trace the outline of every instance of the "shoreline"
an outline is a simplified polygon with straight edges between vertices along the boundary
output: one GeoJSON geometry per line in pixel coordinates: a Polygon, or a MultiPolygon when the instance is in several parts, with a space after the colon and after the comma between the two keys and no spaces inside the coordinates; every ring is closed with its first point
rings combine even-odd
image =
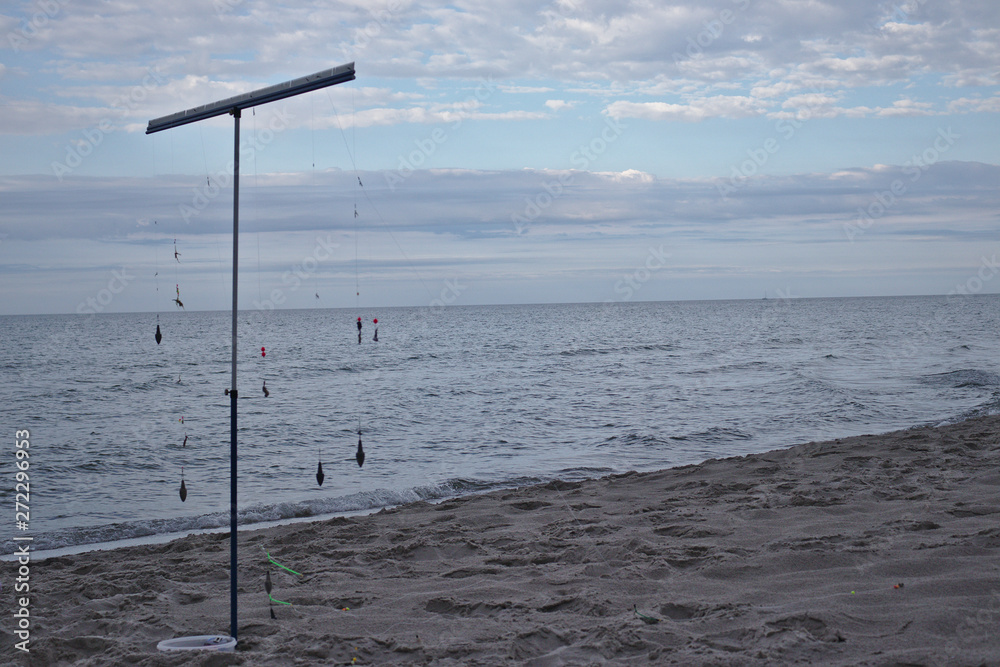
{"type": "MultiPolygon", "coordinates": [[[[165,533],[153,533],[146,535],[44,548],[32,552],[39,559],[113,550],[135,546],[162,544],[194,535],[229,532],[228,511],[215,513],[226,516],[225,522],[213,527],[176,529],[165,533]]],[[[392,504],[361,509],[341,510],[301,516],[294,515],[283,518],[240,523],[237,529],[240,533],[299,523],[320,522],[339,517],[361,516],[399,507],[419,501],[407,500],[392,504]]],[[[524,487],[511,481],[494,483],[484,490],[462,491],[452,495],[431,496],[420,500],[434,504],[453,499],[524,487]]],[[[880,435],[906,429],[930,427],[934,428],[952,425],[987,414],[973,417],[955,417],[942,420],[934,420],[863,435],[880,435]]],[[[637,471],[642,473],[657,472],[696,464],[692,463],[678,463],[666,468],[637,471]]],[[[12,551],[8,553],[0,553],[0,563],[17,561],[17,554],[12,551]]],[[[604,470],[599,478],[576,476],[574,480],[590,480],[623,474],[604,470]]],[[[736,458],[753,453],[763,453],[775,450],[734,454],[723,458],[736,458]]],[[[533,484],[545,484],[552,479],[542,481],[543,477],[533,484]]],[[[834,439],[842,439],[857,436],[849,434],[834,439]]],[[[141,523],[136,519],[128,519],[126,523],[141,523]]],[[[86,528],[101,529],[102,525],[93,525],[86,528]]],[[[713,459],[707,458],[699,462],[704,462],[713,459]]]]}
{"type": "MultiPolygon", "coordinates": [[[[972,664],[1000,662],[1000,470],[1000,416],[985,416],[953,424],[839,439],[644,473],[628,473],[578,482],[558,482],[460,497],[433,504],[422,501],[369,514],[240,531],[240,642],[235,654],[191,658],[158,653],[155,642],[176,636],[229,633],[229,532],[188,536],[175,541],[49,558],[32,562],[32,659],[49,664],[308,664],[312,663],[485,665],[508,664],[769,664],[802,661],[835,664],[972,664]],[[274,589],[276,621],[271,619],[263,581],[270,568],[274,589]],[[303,574],[297,577],[267,562],[265,548],[277,562],[303,574]],[[632,609],[659,621],[648,624],[632,609]]],[[[17,639],[4,627],[4,656],[17,639]]]]}

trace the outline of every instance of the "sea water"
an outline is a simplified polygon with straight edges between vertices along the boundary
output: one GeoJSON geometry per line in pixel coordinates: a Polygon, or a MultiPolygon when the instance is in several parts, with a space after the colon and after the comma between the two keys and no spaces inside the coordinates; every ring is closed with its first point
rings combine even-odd
{"type": "MultiPolygon", "coordinates": [[[[838,437],[953,421],[1000,410],[1000,294],[969,297],[911,297],[406,308],[242,312],[238,319],[238,481],[240,526],[363,510],[557,479],[577,479],[633,470],[651,470],[838,437]],[[359,429],[367,457],[362,468],[354,461],[359,429]],[[321,487],[314,474],[320,461],[326,477],[321,487]],[[359,345],[355,322],[359,315],[364,325],[359,345]],[[379,341],[372,340],[377,317],[379,341]]],[[[7,533],[14,534],[14,431],[30,430],[30,532],[35,550],[157,536],[229,525],[231,315],[227,312],[162,313],[0,317],[0,401],[8,444],[0,455],[0,494],[9,510],[7,533]],[[182,475],[188,492],[186,503],[178,498],[182,475]],[[157,322],[164,336],[161,345],[153,339],[157,322]]],[[[8,538],[0,552],[14,551],[8,538]]]]}

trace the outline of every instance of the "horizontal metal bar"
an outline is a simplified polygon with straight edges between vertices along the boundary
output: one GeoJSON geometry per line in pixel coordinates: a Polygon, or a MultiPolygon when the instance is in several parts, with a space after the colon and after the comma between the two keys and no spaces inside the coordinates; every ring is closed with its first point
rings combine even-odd
{"type": "Polygon", "coordinates": [[[355,79],[354,61],[347,64],[229,98],[158,118],[149,121],[146,131],[149,134],[194,122],[230,113],[234,109],[244,109],[345,82],[355,79]]]}

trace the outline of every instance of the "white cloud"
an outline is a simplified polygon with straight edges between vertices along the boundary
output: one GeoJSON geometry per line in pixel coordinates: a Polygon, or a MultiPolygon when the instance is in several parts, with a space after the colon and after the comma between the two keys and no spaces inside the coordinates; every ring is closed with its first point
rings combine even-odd
{"type": "Polygon", "coordinates": [[[789,97],[782,102],[781,106],[786,109],[791,108],[824,108],[832,106],[837,100],[837,97],[828,94],[818,93],[806,93],[789,97]]]}
{"type": "Polygon", "coordinates": [[[498,86],[501,92],[508,94],[528,94],[553,92],[555,90],[551,87],[537,86],[528,86],[516,85],[502,84],[498,86]]]}
{"type": "Polygon", "coordinates": [[[901,117],[924,116],[935,115],[932,104],[928,102],[920,102],[904,98],[894,102],[892,107],[884,108],[879,108],[876,113],[878,116],[889,117],[901,117]]]}
{"type": "Polygon", "coordinates": [[[1000,96],[995,96],[990,98],[961,98],[951,101],[948,106],[948,111],[954,113],[996,113],[1000,112],[1000,96]]]}
{"type": "Polygon", "coordinates": [[[651,174],[633,169],[629,169],[621,172],[595,172],[595,175],[602,177],[614,183],[634,183],[653,184],[657,179],[651,174]]]}
{"type": "Polygon", "coordinates": [[[908,56],[895,54],[880,56],[870,55],[841,57],[833,55],[820,57],[812,63],[810,69],[815,72],[830,75],[841,80],[845,84],[854,86],[859,85],[870,85],[899,80],[905,80],[920,70],[921,58],[917,56],[908,56]]]}
{"type": "Polygon", "coordinates": [[[25,135],[38,135],[58,133],[76,129],[93,128],[102,122],[111,120],[110,109],[103,107],[84,107],[51,103],[34,100],[7,100],[0,98],[0,134],[25,135]]]}
{"type": "Polygon", "coordinates": [[[785,80],[781,80],[774,82],[763,82],[752,87],[751,92],[752,96],[759,99],[773,99],[801,90],[801,84],[785,80]]]}
{"type": "Polygon", "coordinates": [[[554,99],[545,101],[545,106],[555,112],[557,112],[574,107],[578,103],[559,99],[557,100],[554,99]]]}
{"type": "MultiPolygon", "coordinates": [[[[518,110],[491,112],[481,110],[478,105],[462,103],[440,107],[378,108],[366,109],[340,118],[341,127],[369,127],[394,125],[406,123],[425,124],[455,124],[470,120],[521,121],[544,119],[549,116],[545,112],[518,110]]],[[[336,127],[336,121],[332,118],[326,118],[317,126],[322,127],[336,127]]]]}
{"type": "Polygon", "coordinates": [[[639,102],[617,101],[607,106],[604,113],[614,118],[637,118],[650,120],[695,122],[714,117],[741,118],[759,115],[762,111],[760,105],[751,98],[742,96],[714,96],[691,101],[685,104],[676,104],[661,102],[639,102]]]}

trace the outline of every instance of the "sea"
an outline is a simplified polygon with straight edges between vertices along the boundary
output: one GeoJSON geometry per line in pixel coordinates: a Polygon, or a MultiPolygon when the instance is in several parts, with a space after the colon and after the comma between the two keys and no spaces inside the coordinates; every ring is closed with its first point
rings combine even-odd
{"type": "MultiPolygon", "coordinates": [[[[847,436],[946,423],[1000,411],[1000,294],[969,296],[795,299],[247,311],[238,314],[238,514],[241,529],[529,485],[555,479],[576,480],[632,471],[647,471],[847,436]],[[355,461],[359,431],[366,457],[363,467],[355,461]],[[321,462],[325,477],[321,486],[315,474],[321,462]],[[359,343],[356,317],[364,320],[359,343]]],[[[0,553],[13,553],[15,536],[31,536],[33,551],[64,553],[138,542],[153,542],[195,531],[228,530],[230,493],[231,313],[181,312],[0,317],[0,400],[6,444],[0,451],[0,492],[6,512],[0,553]],[[29,458],[17,459],[16,432],[28,431],[29,458]],[[30,520],[17,527],[14,508],[17,501],[27,506],[30,520]],[[30,487],[30,497],[16,497],[16,473],[30,487]]]]}

